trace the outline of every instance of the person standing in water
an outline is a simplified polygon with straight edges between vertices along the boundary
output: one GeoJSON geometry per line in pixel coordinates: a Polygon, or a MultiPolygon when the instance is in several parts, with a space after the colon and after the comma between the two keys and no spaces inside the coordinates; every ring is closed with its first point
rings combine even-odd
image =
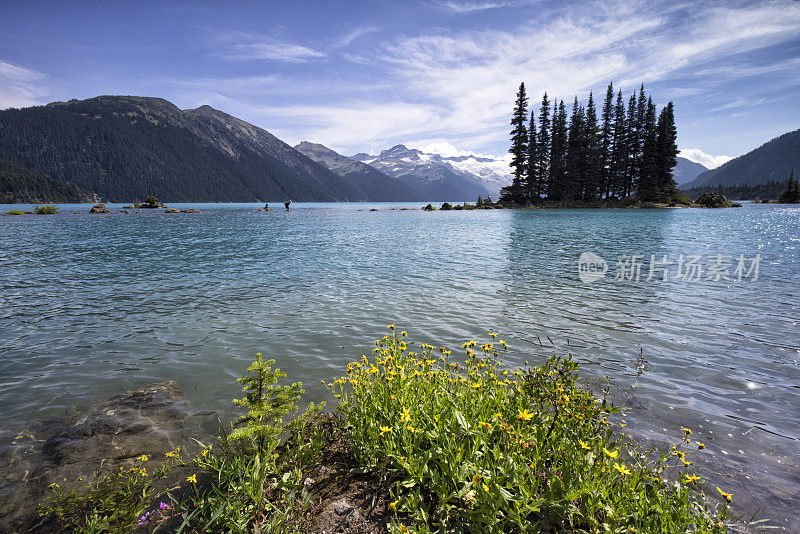
{"type": "Polygon", "coordinates": [[[291,199],[284,203],[286,211],[289,211],[290,207],[291,202],[292,203],[291,199]]]}

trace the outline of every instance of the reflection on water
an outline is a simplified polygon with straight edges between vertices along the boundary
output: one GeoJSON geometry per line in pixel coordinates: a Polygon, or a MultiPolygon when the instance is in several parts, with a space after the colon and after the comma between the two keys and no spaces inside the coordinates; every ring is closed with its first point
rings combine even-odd
{"type": "Polygon", "coordinates": [[[709,447],[692,460],[709,482],[734,493],[734,503],[749,517],[757,507],[789,527],[798,522],[800,371],[798,359],[800,209],[775,206],[749,206],[736,210],[558,210],[439,212],[400,211],[408,205],[334,204],[292,204],[292,211],[255,212],[256,205],[205,205],[199,215],[152,213],[90,217],[87,206],[62,208],[61,216],[0,217],[0,409],[6,416],[3,441],[26,419],[41,419],[119,392],[169,378],[181,384],[196,409],[229,411],[237,377],[258,350],[275,357],[292,378],[304,380],[311,398],[330,400],[318,381],[340,374],[345,363],[370,350],[370,343],[394,320],[418,340],[454,347],[495,327],[512,346],[509,365],[570,351],[583,363],[583,374],[595,390],[611,385],[613,397],[623,406],[628,430],[639,440],[672,443],[687,425],[709,447]],[[614,261],[623,254],[676,258],[681,254],[763,257],[758,281],[614,281],[614,261]],[[583,251],[593,251],[607,260],[613,271],[597,282],[585,285],[577,277],[577,259],[583,251]]]}

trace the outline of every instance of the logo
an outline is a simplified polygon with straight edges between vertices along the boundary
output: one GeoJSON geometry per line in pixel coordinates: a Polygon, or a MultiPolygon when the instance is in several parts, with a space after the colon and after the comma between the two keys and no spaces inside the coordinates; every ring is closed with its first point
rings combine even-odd
{"type": "Polygon", "coordinates": [[[580,280],[585,283],[591,283],[603,278],[608,271],[608,264],[602,257],[592,252],[582,252],[579,258],[578,265],[578,272],[580,280]]]}

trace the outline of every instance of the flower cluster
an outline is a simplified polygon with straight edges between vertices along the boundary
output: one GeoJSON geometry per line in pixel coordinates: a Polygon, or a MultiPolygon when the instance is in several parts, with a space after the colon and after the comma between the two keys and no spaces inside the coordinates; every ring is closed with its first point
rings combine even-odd
{"type": "MultiPolygon", "coordinates": [[[[721,532],[712,513],[688,499],[688,492],[699,478],[690,478],[676,486],[664,483],[659,474],[666,464],[653,467],[629,444],[620,442],[607,418],[616,410],[577,385],[576,364],[569,358],[553,357],[539,367],[526,366],[513,370],[503,366],[508,344],[491,331],[489,342],[469,341],[462,345],[463,361],[451,361],[449,349],[422,343],[417,353],[404,332],[397,334],[393,323],[390,334],[376,341],[372,358],[365,355],[347,365],[346,375],[326,384],[337,399],[360,461],[396,482],[388,509],[396,514],[395,531],[402,531],[400,520],[410,520],[419,531],[435,527],[438,521],[467,521],[483,530],[523,530],[547,524],[558,530],[596,530],[607,524],[622,525],[641,531],[659,531],[679,524],[704,526],[698,531],[721,532]],[[660,513],[647,515],[636,508],[642,503],[634,497],[645,487],[652,487],[652,502],[660,513]],[[679,523],[662,523],[662,516],[679,523]]],[[[673,455],[689,466],[683,452],[673,455]]]]}

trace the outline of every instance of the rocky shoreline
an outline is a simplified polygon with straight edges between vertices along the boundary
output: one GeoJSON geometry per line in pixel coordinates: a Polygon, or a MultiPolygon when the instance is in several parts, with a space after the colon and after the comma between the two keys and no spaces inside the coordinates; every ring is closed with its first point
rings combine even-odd
{"type": "MultiPolygon", "coordinates": [[[[219,420],[215,412],[194,412],[176,382],[168,381],[155,384],[102,401],[73,417],[34,423],[0,448],[0,478],[0,533],[54,533],[69,532],[52,517],[39,517],[38,506],[47,500],[55,484],[65,491],[80,490],[117,471],[130,469],[146,455],[148,472],[153,472],[164,463],[171,451],[179,450],[184,460],[153,486],[157,497],[152,500],[150,509],[157,509],[168,491],[180,499],[191,498],[194,490],[186,480],[192,475],[197,475],[199,487],[210,483],[190,460],[203,449],[197,439],[213,445],[218,434],[219,420]]],[[[312,424],[324,429],[327,444],[313,463],[304,470],[303,482],[310,499],[299,523],[302,532],[335,532],[349,534],[384,531],[391,516],[389,491],[374,474],[360,472],[352,450],[352,443],[338,430],[333,414],[321,413],[312,424]]],[[[160,530],[173,533],[183,520],[179,515],[163,520],[160,530]]],[[[154,525],[144,524],[136,528],[137,533],[150,532],[154,525]]]]}
{"type": "Polygon", "coordinates": [[[144,454],[151,455],[153,468],[162,462],[166,453],[179,447],[183,450],[199,448],[191,438],[216,435],[218,423],[217,415],[211,412],[199,413],[193,412],[181,389],[172,381],[159,383],[105,400],[72,417],[36,422],[26,429],[14,432],[15,436],[0,447],[0,480],[0,532],[55,532],[57,527],[38,518],[37,507],[46,497],[50,486],[56,484],[68,490],[79,488],[114,471],[131,467],[135,458],[144,454]]]}

